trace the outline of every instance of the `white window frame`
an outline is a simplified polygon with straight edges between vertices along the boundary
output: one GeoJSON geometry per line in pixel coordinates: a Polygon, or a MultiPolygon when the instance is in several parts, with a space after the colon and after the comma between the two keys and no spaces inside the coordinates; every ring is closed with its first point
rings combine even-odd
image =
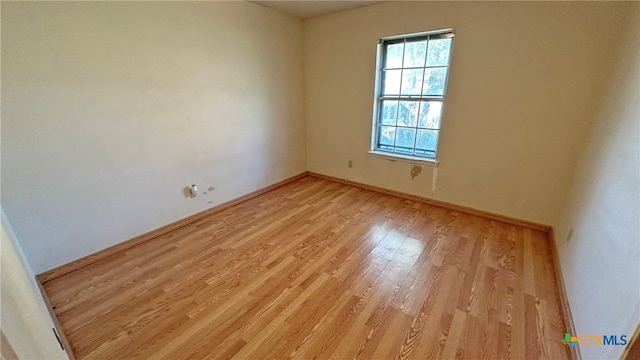
{"type": "MultiPolygon", "coordinates": [[[[434,166],[438,166],[437,154],[441,125],[438,130],[438,136],[433,157],[420,155],[415,155],[415,142],[414,145],[414,154],[405,154],[378,149],[378,131],[381,101],[389,98],[381,96],[382,88],[382,84],[385,43],[391,41],[404,40],[405,42],[414,38],[435,35],[447,35],[453,39],[455,35],[454,29],[450,28],[424,32],[399,35],[382,38],[378,40],[376,60],[376,69],[374,91],[373,113],[370,149],[369,154],[376,157],[422,164],[426,163],[434,166]]],[[[399,100],[408,99],[420,101],[421,100],[436,100],[442,102],[442,109],[440,118],[441,124],[445,106],[444,106],[450,71],[450,67],[453,48],[453,42],[452,40],[447,66],[447,71],[444,84],[444,90],[442,96],[410,96],[404,96],[400,95],[394,98],[399,100]]]]}

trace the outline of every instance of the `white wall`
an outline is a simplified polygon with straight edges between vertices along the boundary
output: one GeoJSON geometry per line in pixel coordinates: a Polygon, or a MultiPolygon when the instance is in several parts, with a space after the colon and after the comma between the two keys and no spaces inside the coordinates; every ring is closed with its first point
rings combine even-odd
{"type": "Polygon", "coordinates": [[[432,195],[432,168],[424,167],[421,175],[412,180],[410,172],[413,165],[374,158],[365,155],[370,145],[376,46],[377,39],[386,36],[446,28],[455,28],[456,34],[438,153],[440,162],[434,199],[551,225],[558,211],[573,165],[576,160],[605,79],[603,70],[612,48],[610,38],[619,28],[617,20],[631,5],[623,3],[487,2],[391,2],[311,19],[304,22],[305,76],[305,114],[307,125],[307,170],[428,197],[432,195]],[[348,160],[353,160],[353,169],[347,167],[348,160]]]}
{"type": "MultiPolygon", "coordinates": [[[[583,334],[627,335],[629,339],[640,322],[640,88],[640,4],[635,3],[635,10],[629,11],[631,22],[623,30],[617,51],[612,54],[611,58],[615,65],[610,75],[604,96],[585,146],[581,153],[560,214],[555,224],[556,239],[563,276],[577,332],[583,334]],[[566,241],[572,228],[574,234],[566,241]]],[[[580,351],[585,359],[618,359],[623,350],[623,346],[583,346],[580,351]]]]}
{"type": "Polygon", "coordinates": [[[298,19],[246,2],[2,2],[2,203],[35,273],[42,272],[302,172],[306,170],[305,133],[302,106],[302,22],[298,19]],[[200,197],[187,199],[183,188],[194,182],[200,187],[200,197]],[[211,185],[216,191],[201,195],[211,185]]]}
{"type": "MultiPolygon", "coordinates": [[[[410,164],[367,157],[370,137],[376,40],[383,36],[452,27],[457,31],[439,150],[440,168],[433,198],[555,226],[564,277],[578,333],[631,334],[640,320],[639,137],[638,3],[524,3],[392,2],[307,20],[303,30],[301,21],[246,2],[178,3],[2,3],[2,202],[32,268],[39,273],[309,169],[321,173],[424,196],[431,196],[432,168],[424,167],[421,175],[412,180],[410,164]],[[182,189],[191,182],[216,191],[192,200],[185,197],[182,189]],[[634,13],[635,22],[622,21],[634,13]],[[572,227],[571,242],[564,241],[572,227]]],[[[582,347],[585,358],[616,357],[623,349],[606,347],[582,347]]],[[[38,303],[29,268],[11,295],[25,290],[38,303]]],[[[34,316],[48,322],[40,302],[34,316]]],[[[3,278],[5,272],[5,234],[3,230],[3,278]]]]}
{"type": "Polygon", "coordinates": [[[26,262],[10,225],[2,209],[1,213],[2,225],[0,230],[1,234],[0,261],[1,265],[0,280],[1,288],[0,295],[0,324],[4,333],[12,348],[20,359],[67,359],[67,355],[59,345],[52,330],[54,326],[44,303],[32,271],[26,262]]]}

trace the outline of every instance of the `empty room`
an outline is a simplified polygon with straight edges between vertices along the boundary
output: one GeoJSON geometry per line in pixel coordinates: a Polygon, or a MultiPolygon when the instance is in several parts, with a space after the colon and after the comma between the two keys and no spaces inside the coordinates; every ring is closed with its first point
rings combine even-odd
{"type": "Polygon", "coordinates": [[[1,1],[0,199],[2,208],[0,359],[618,359],[640,360],[640,2],[241,1],[1,1]]]}

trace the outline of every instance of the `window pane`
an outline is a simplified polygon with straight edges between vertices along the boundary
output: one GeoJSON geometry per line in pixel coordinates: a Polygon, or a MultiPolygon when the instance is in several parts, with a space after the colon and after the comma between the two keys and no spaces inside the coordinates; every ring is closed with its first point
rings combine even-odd
{"type": "Polygon", "coordinates": [[[415,141],[416,129],[406,128],[397,128],[396,133],[395,151],[398,152],[413,153],[413,150],[415,141]]]}
{"type": "Polygon", "coordinates": [[[392,95],[397,96],[399,95],[401,75],[401,70],[388,70],[383,72],[384,77],[383,82],[383,91],[381,95],[392,95]]]}
{"type": "Polygon", "coordinates": [[[425,58],[427,47],[427,41],[420,41],[416,42],[407,42],[405,46],[404,61],[404,67],[423,67],[425,62],[425,58]]]}
{"type": "Polygon", "coordinates": [[[386,46],[385,61],[384,68],[398,68],[402,67],[402,60],[404,44],[402,43],[395,44],[391,44],[386,46]]]}
{"type": "Polygon", "coordinates": [[[418,129],[416,145],[416,153],[428,154],[434,152],[435,152],[438,136],[438,130],[426,130],[418,129]]]}
{"type": "Polygon", "coordinates": [[[398,126],[408,126],[415,127],[417,122],[418,114],[418,101],[399,101],[398,122],[398,126]]]}
{"type": "Polygon", "coordinates": [[[418,127],[425,128],[429,128],[438,129],[440,124],[440,120],[442,108],[442,102],[438,101],[424,101],[421,102],[419,118],[418,127]]]}
{"type": "Polygon", "coordinates": [[[398,107],[398,100],[382,100],[381,111],[380,124],[385,125],[396,125],[396,119],[398,107]]]}
{"type": "Polygon", "coordinates": [[[422,95],[429,96],[440,96],[444,95],[445,82],[447,70],[447,68],[431,68],[425,70],[424,83],[422,91],[422,95]]]}
{"type": "Polygon", "coordinates": [[[395,129],[397,128],[390,126],[380,126],[379,128],[379,132],[378,141],[380,145],[386,145],[393,146],[394,142],[395,134],[395,129]]]}
{"type": "Polygon", "coordinates": [[[383,151],[434,158],[438,144],[438,139],[453,39],[451,32],[432,35],[424,35],[384,40],[383,51],[378,77],[380,99],[376,99],[378,106],[376,124],[375,149],[383,151]]]}
{"type": "Polygon", "coordinates": [[[450,38],[446,39],[431,40],[429,41],[427,59],[427,66],[440,66],[442,65],[447,66],[449,62],[451,43],[452,40],[450,38]]]}
{"type": "Polygon", "coordinates": [[[415,69],[411,70],[403,70],[402,77],[402,84],[401,95],[420,95],[421,88],[423,79],[423,75],[424,69],[415,69]]]}

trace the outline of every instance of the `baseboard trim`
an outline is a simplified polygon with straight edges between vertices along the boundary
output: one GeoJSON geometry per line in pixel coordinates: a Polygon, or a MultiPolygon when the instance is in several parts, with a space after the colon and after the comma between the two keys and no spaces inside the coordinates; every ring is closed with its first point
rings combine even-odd
{"type": "MultiPolygon", "coordinates": [[[[565,332],[572,334],[577,334],[574,323],[569,304],[565,286],[560,267],[559,259],[553,229],[551,226],[518,219],[485,211],[422,197],[353,181],[312,172],[308,172],[309,176],[353,186],[360,188],[406,199],[420,202],[439,207],[478,216],[497,221],[545,232],[547,233],[551,249],[555,275],[560,301],[559,305],[565,326],[565,332]]],[[[579,347],[574,347],[575,351],[571,352],[572,359],[577,360],[582,359],[579,347]]]]}
{"type": "MultiPolygon", "coordinates": [[[[575,336],[577,334],[571,311],[570,310],[570,306],[562,273],[560,266],[559,254],[558,253],[553,228],[550,228],[548,234],[552,255],[555,276],[559,295],[561,315],[563,318],[565,325],[565,333],[569,333],[575,336]]],[[[582,359],[579,346],[575,346],[574,351],[570,351],[572,359],[577,360],[582,359]]]]}
{"type": "Polygon", "coordinates": [[[640,324],[638,324],[634,333],[620,358],[622,360],[629,360],[640,359],[640,324]]]}
{"type": "Polygon", "coordinates": [[[497,221],[545,232],[549,232],[551,228],[550,226],[533,222],[518,219],[481,210],[432,199],[397,191],[353,181],[313,172],[308,172],[309,176],[353,186],[364,189],[419,202],[451,210],[478,216],[497,221]]]}
{"type": "MultiPolygon", "coordinates": [[[[108,248],[56,268],[36,276],[37,282],[49,312],[70,360],[75,360],[72,350],[45,291],[43,284],[56,278],[82,268],[103,259],[172,231],[180,228],[213,214],[308,176],[344,184],[375,192],[423,203],[451,210],[478,216],[547,233],[551,248],[556,280],[558,287],[562,315],[565,325],[565,331],[572,334],[576,334],[562,275],[553,230],[551,226],[523,220],[472,208],[379,187],[313,172],[306,171],[299,174],[216,206],[170,224],[164,226],[108,248]]],[[[582,358],[578,347],[575,347],[576,351],[571,353],[572,358],[578,360],[582,358]]]]}
{"type": "Polygon", "coordinates": [[[306,171],[299,174],[226,202],[172,223],[161,227],[128,240],[53,269],[36,276],[37,280],[43,284],[56,278],[82,268],[103,259],[138,245],[162,235],[185,226],[213,214],[268,192],[305,177],[309,174],[306,171]]]}
{"type": "Polygon", "coordinates": [[[0,331],[0,359],[5,360],[19,360],[19,359],[5,335],[5,334],[1,329],[0,331]]]}

